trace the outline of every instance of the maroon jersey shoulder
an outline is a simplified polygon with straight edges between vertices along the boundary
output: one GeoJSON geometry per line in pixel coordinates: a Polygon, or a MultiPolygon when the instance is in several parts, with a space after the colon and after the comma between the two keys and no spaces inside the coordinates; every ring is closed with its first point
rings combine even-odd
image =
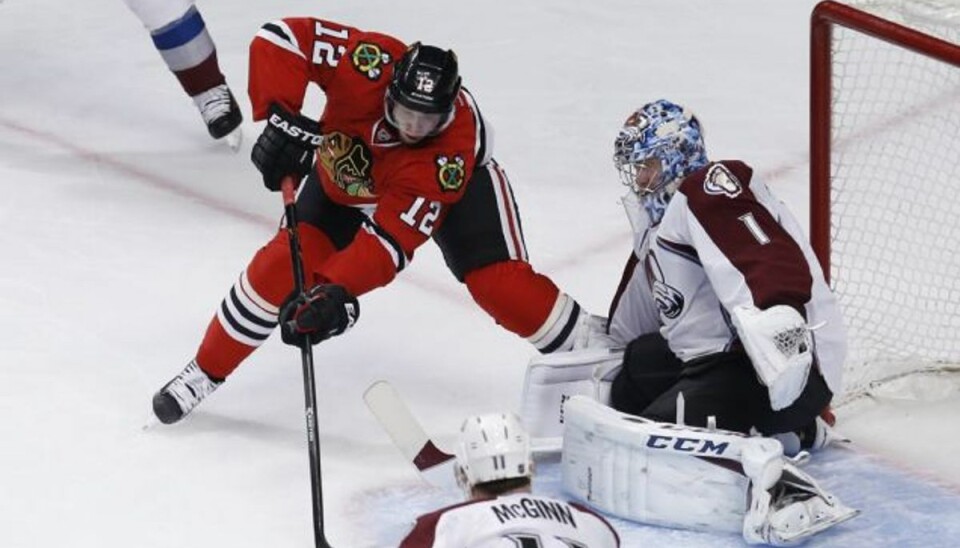
{"type": "Polygon", "coordinates": [[[739,161],[729,160],[709,164],[691,175],[681,184],[679,191],[686,197],[689,210],[716,247],[742,275],[753,296],[755,304],[762,309],[778,304],[788,304],[803,313],[805,304],[810,300],[813,281],[812,275],[802,248],[780,224],[778,220],[760,201],[750,188],[753,172],[748,165],[739,161]]]}
{"type": "Polygon", "coordinates": [[[678,192],[684,194],[691,203],[691,208],[705,200],[711,200],[718,196],[725,196],[729,198],[737,198],[745,193],[749,193],[749,187],[753,174],[753,169],[744,162],[737,160],[724,160],[710,163],[687,176],[678,187],[678,192]]]}

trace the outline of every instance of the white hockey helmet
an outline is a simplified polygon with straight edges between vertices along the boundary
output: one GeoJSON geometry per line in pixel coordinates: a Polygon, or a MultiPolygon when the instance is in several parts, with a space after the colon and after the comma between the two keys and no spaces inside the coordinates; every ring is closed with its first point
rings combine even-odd
{"type": "Polygon", "coordinates": [[[457,474],[465,489],[484,483],[493,481],[532,476],[532,459],[529,436],[517,416],[512,413],[492,413],[467,418],[462,425],[456,452],[458,470],[457,474]]]}

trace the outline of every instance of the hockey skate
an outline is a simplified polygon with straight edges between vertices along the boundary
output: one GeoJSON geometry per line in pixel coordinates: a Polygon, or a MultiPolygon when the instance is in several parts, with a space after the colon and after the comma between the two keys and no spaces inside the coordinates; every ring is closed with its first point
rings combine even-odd
{"type": "Polygon", "coordinates": [[[222,84],[192,97],[194,102],[199,110],[211,136],[215,139],[224,138],[230,148],[235,151],[239,148],[242,138],[240,127],[242,120],[242,114],[232,92],[226,84],[222,84]]]}
{"type": "Polygon", "coordinates": [[[775,486],[767,492],[755,492],[751,507],[744,521],[743,535],[749,544],[769,544],[777,546],[791,546],[802,542],[814,535],[857,516],[860,512],[841,503],[836,496],[826,491],[811,477],[790,462],[783,464],[782,476],[775,486]]]}
{"type": "Polygon", "coordinates": [[[181,373],[161,388],[154,396],[152,401],[154,413],[159,421],[165,424],[171,424],[179,421],[220,385],[224,381],[211,379],[198,365],[193,359],[181,373]]]}

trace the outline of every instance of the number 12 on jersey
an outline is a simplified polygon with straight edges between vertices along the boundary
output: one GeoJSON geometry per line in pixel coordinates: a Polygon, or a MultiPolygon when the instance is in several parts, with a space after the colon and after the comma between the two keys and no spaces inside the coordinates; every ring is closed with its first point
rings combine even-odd
{"type": "Polygon", "coordinates": [[[414,201],[410,208],[400,215],[400,219],[408,225],[416,229],[427,237],[431,236],[435,223],[439,216],[441,211],[441,203],[438,201],[428,201],[422,197],[417,197],[414,201]]]}

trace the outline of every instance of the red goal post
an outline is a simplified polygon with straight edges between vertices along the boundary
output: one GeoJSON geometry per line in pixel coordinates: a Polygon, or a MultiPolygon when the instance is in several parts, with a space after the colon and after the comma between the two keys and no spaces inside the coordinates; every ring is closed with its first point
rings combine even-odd
{"type": "Polygon", "coordinates": [[[851,347],[845,373],[847,389],[841,401],[863,394],[879,383],[918,372],[956,370],[960,359],[960,0],[865,0],[848,4],[824,0],[813,9],[811,20],[811,146],[810,227],[811,241],[827,277],[838,296],[848,324],[851,347]]]}

